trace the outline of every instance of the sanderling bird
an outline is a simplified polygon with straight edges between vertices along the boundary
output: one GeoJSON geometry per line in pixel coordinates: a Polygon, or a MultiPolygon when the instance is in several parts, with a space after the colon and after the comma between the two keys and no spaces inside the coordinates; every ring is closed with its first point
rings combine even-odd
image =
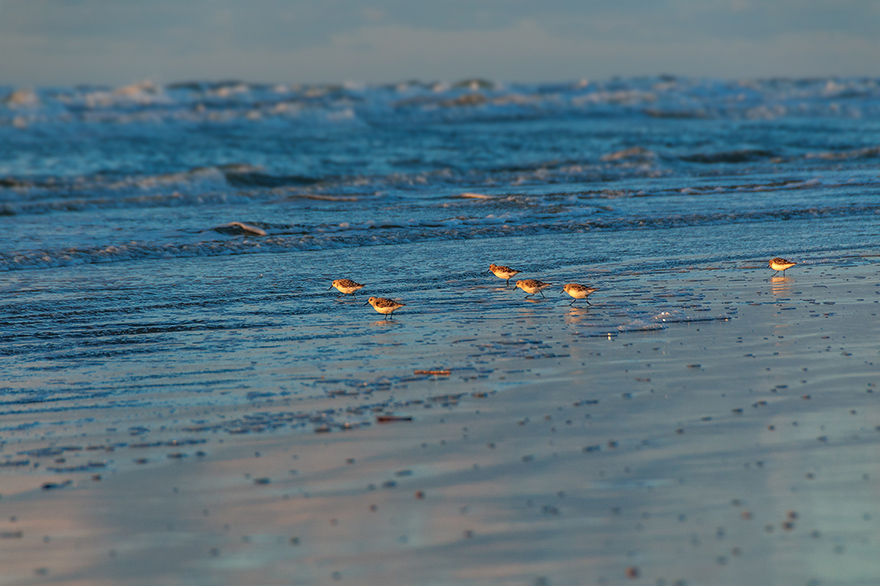
{"type": "Polygon", "coordinates": [[[506,286],[509,286],[509,280],[514,276],[520,272],[509,267],[496,265],[494,264],[490,264],[489,271],[493,273],[498,278],[506,280],[506,286]]]}
{"type": "Polygon", "coordinates": [[[378,312],[385,315],[385,319],[387,320],[389,315],[392,315],[391,319],[393,319],[393,312],[398,309],[406,305],[387,298],[370,297],[365,305],[370,304],[378,312]]]}
{"type": "Polygon", "coordinates": [[[543,298],[544,296],[542,290],[552,285],[535,279],[528,279],[526,280],[520,280],[516,282],[516,287],[521,289],[528,294],[526,297],[533,295],[540,292],[543,298]]]}
{"type": "Polygon", "coordinates": [[[573,283],[564,285],[563,292],[568,294],[575,299],[570,304],[571,307],[578,299],[584,299],[589,306],[590,304],[587,297],[598,289],[587,286],[573,283]]]}
{"type": "Polygon", "coordinates": [[[780,270],[785,276],[785,271],[795,265],[797,263],[786,260],[782,258],[777,257],[770,260],[768,264],[770,269],[771,269],[777,272],[772,276],[776,276],[780,270]]]}
{"type": "Polygon", "coordinates": [[[354,296],[356,291],[366,286],[349,279],[337,279],[332,282],[331,286],[328,290],[335,288],[343,294],[349,294],[354,296]]]}

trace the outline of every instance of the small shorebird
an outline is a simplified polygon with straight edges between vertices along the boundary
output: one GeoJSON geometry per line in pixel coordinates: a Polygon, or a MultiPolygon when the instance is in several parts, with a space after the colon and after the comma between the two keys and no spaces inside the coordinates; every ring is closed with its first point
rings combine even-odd
{"type": "Polygon", "coordinates": [[[779,257],[777,257],[770,260],[768,264],[770,269],[771,269],[777,272],[772,276],[776,276],[780,270],[785,276],[785,271],[795,265],[796,263],[787,260],[779,257]]]}
{"type": "Polygon", "coordinates": [[[393,312],[398,309],[406,305],[387,298],[370,297],[365,305],[370,304],[378,312],[385,315],[385,319],[387,320],[390,314],[393,320],[393,312]]]}
{"type": "Polygon", "coordinates": [[[489,271],[493,273],[498,278],[506,280],[506,286],[509,286],[509,279],[511,278],[520,272],[509,267],[496,265],[494,264],[490,264],[489,271]]]}
{"type": "Polygon", "coordinates": [[[587,286],[573,283],[564,285],[563,292],[568,294],[575,299],[570,304],[571,307],[578,299],[584,299],[589,306],[590,304],[587,297],[598,289],[587,286]]]}
{"type": "Polygon", "coordinates": [[[356,291],[366,286],[349,279],[337,279],[332,282],[331,286],[328,290],[335,288],[343,294],[349,294],[354,296],[356,291]]]}
{"type": "Polygon", "coordinates": [[[526,297],[533,295],[540,292],[543,298],[544,296],[542,290],[551,286],[551,284],[534,279],[528,279],[526,280],[520,280],[516,282],[516,287],[521,289],[528,294],[526,297]]]}

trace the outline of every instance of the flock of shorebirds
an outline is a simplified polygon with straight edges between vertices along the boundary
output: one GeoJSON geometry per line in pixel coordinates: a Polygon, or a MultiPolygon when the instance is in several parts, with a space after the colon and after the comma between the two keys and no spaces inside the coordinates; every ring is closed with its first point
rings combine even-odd
{"type": "MultiPolygon", "coordinates": [[[[406,305],[388,298],[376,297],[370,297],[365,305],[369,304],[379,313],[385,315],[385,319],[393,319],[393,312],[406,305]]],[[[574,300],[568,305],[572,306],[577,300],[582,299],[589,305],[588,297],[598,289],[577,283],[570,283],[563,286],[563,292],[569,294],[574,300]]],[[[544,297],[543,291],[553,285],[536,279],[517,280],[515,286],[527,293],[526,298],[539,293],[544,297]]],[[[342,294],[355,296],[355,293],[366,285],[347,279],[335,279],[328,290],[335,288],[342,294]]],[[[489,267],[489,271],[497,277],[506,281],[506,287],[509,287],[509,279],[521,272],[506,266],[497,265],[493,263],[489,267]]],[[[786,270],[797,264],[782,258],[777,257],[768,261],[769,268],[775,271],[774,276],[781,271],[784,275],[786,270]]]]}

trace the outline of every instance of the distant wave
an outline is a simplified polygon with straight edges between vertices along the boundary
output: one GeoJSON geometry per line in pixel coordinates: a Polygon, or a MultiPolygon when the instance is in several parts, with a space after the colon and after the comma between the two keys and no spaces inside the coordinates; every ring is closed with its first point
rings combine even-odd
{"type": "Polygon", "coordinates": [[[321,185],[321,179],[290,175],[274,175],[254,166],[233,164],[216,167],[201,167],[181,172],[156,175],[131,175],[103,174],[75,177],[48,177],[34,178],[0,177],[0,215],[14,215],[116,208],[173,207],[239,202],[277,196],[271,192],[260,194],[259,189],[314,187],[321,185]]]}
{"type": "MultiPolygon", "coordinates": [[[[346,172],[354,169],[356,161],[336,175],[328,169],[323,176],[270,171],[258,166],[243,164],[227,164],[154,175],[106,173],[80,176],[44,176],[40,177],[0,176],[0,216],[8,216],[87,211],[104,209],[202,207],[237,203],[305,200],[344,203],[354,203],[379,197],[392,197],[403,189],[407,199],[417,199],[420,191],[430,198],[438,190],[450,190],[458,194],[479,190],[485,194],[497,194],[499,186],[550,186],[556,184],[599,184],[614,180],[657,178],[677,175],[681,164],[704,166],[716,172],[720,165],[765,165],[768,170],[778,171],[788,165],[800,170],[805,162],[819,170],[825,165],[832,169],[836,163],[855,163],[880,159],[880,146],[833,151],[821,150],[803,153],[785,153],[759,148],[681,152],[653,150],[637,146],[615,151],[595,154],[592,158],[540,160],[532,162],[509,162],[478,168],[425,170],[361,175],[346,172]]],[[[777,187],[758,185],[738,188],[758,189],[777,187]]]]}
{"type": "Polygon", "coordinates": [[[727,151],[708,153],[699,153],[681,156],[681,159],[688,162],[709,164],[728,163],[743,163],[768,159],[778,156],[770,151],[762,149],[741,149],[739,150],[727,151]]]}
{"type": "Polygon", "coordinates": [[[449,83],[406,82],[392,85],[345,84],[258,84],[235,81],[211,82],[192,81],[164,85],[144,82],[116,88],[92,87],[24,89],[0,87],[0,126],[107,124],[229,124],[238,121],[285,124],[290,122],[335,125],[401,119],[482,120],[558,116],[642,116],[660,118],[719,118],[742,119],[817,116],[867,117],[880,115],[880,78],[771,79],[730,81],[668,77],[647,77],[551,84],[511,84],[477,80],[449,83]]]}

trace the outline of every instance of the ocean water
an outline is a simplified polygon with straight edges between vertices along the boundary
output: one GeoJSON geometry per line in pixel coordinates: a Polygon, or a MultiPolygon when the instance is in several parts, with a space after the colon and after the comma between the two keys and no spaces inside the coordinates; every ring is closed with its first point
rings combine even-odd
{"type": "Polygon", "coordinates": [[[880,229],[880,78],[726,81],[659,77],[537,85],[481,81],[384,85],[258,85],[235,82],[0,90],[0,535],[4,584],[59,582],[228,584],[355,583],[493,584],[743,584],[877,584],[877,320],[880,295],[876,274],[880,229]],[[554,284],[543,296],[528,297],[487,272],[493,262],[554,284]],[[407,304],[387,320],[364,303],[369,296],[391,297],[407,304]],[[560,293],[569,281],[597,287],[588,305],[560,293]],[[341,297],[328,287],[338,277],[366,284],[356,297],[341,297]],[[766,261],[779,255],[799,263],[774,279],[766,261]]]}
{"type": "Polygon", "coordinates": [[[609,311],[590,313],[578,325],[581,335],[602,336],[702,319],[730,319],[730,313],[699,311],[700,289],[657,282],[668,272],[722,266],[762,270],[771,256],[793,257],[802,265],[864,263],[880,232],[880,80],[874,78],[729,81],[658,77],[550,84],[507,84],[481,80],[387,85],[259,85],[235,82],[130,85],[125,87],[0,88],[0,349],[4,371],[0,412],[39,417],[115,407],[174,405],[188,388],[187,400],[214,404],[276,394],[294,395],[325,390],[315,379],[336,370],[338,385],[386,385],[387,368],[442,363],[443,347],[467,336],[480,320],[505,320],[525,305],[521,291],[503,292],[486,267],[492,262],[514,266],[529,278],[596,285],[609,311]],[[386,323],[361,302],[370,295],[395,297],[408,305],[386,323]],[[368,284],[357,299],[338,300],[328,285],[342,276],[368,284]],[[374,326],[412,328],[408,345],[377,338],[374,326]]]}

